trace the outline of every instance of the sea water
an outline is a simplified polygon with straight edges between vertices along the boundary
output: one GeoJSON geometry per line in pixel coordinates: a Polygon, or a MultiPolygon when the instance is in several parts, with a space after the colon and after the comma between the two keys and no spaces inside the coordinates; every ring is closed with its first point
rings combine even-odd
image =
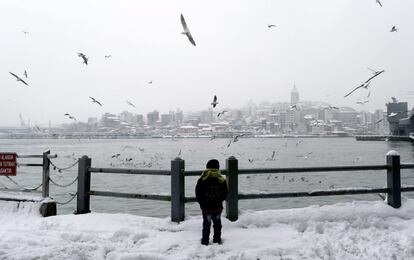
{"type": "MultiPolygon", "coordinates": [[[[234,155],[239,161],[239,169],[256,168],[335,166],[385,164],[385,156],[388,151],[394,150],[401,154],[401,162],[414,162],[414,146],[408,142],[357,141],[353,138],[296,138],[242,138],[237,142],[229,144],[230,139],[188,138],[114,139],[0,139],[0,152],[15,152],[19,155],[40,154],[48,150],[59,156],[51,161],[58,169],[51,166],[50,178],[58,184],[68,184],[77,177],[77,160],[85,154],[92,159],[92,167],[105,167],[170,170],[171,161],[178,156],[185,160],[185,170],[203,170],[207,161],[213,158],[218,159],[223,170],[225,166],[225,159],[234,155]],[[72,165],[75,167],[59,172],[58,168],[65,168],[72,165]]],[[[333,189],[351,187],[386,187],[386,175],[385,170],[377,171],[328,172],[246,175],[239,175],[239,193],[310,191],[318,189],[333,189]]],[[[170,176],[92,173],[91,182],[91,190],[147,194],[170,194],[170,176]]],[[[147,216],[164,217],[170,214],[170,203],[160,201],[91,196],[91,210],[96,212],[127,213],[147,216]]],[[[267,199],[243,200],[239,201],[240,210],[258,210],[299,207],[317,204],[330,204],[338,202],[358,200],[376,200],[381,199],[375,194],[299,198],[267,199]]],[[[11,178],[20,185],[29,188],[38,186],[42,180],[42,167],[22,167],[17,168],[17,175],[11,178]]],[[[61,203],[68,201],[76,191],[76,183],[63,189],[50,183],[50,196],[61,203]]],[[[185,177],[185,196],[194,197],[194,188],[198,177],[185,177]]],[[[76,199],[65,205],[58,204],[58,214],[72,213],[76,208],[76,199]]],[[[402,170],[402,185],[414,184],[414,170],[402,170]]],[[[19,187],[4,176],[0,176],[0,188],[18,189],[19,187]]],[[[186,203],[186,214],[199,214],[198,203],[186,203]]],[[[27,159],[19,158],[18,163],[41,163],[41,159],[27,159]]],[[[410,193],[403,193],[404,196],[410,197],[410,193]]]]}

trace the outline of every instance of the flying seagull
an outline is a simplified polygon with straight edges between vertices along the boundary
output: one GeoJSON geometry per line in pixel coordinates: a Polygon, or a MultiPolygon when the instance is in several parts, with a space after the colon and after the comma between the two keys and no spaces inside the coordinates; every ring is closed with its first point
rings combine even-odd
{"type": "Polygon", "coordinates": [[[374,74],[374,75],[369,78],[363,83],[359,86],[355,88],[350,92],[343,97],[345,97],[349,96],[351,94],[355,91],[360,88],[363,88],[368,89],[370,82],[372,79],[385,72],[385,70],[378,71],[372,70],[374,74]]]}
{"type": "Polygon", "coordinates": [[[397,32],[398,30],[399,29],[395,27],[397,26],[393,26],[390,31],[391,32],[397,32]]]}
{"type": "Polygon", "coordinates": [[[98,105],[102,106],[102,104],[94,98],[90,96],[89,98],[91,99],[93,103],[97,103],[98,105]]]}
{"type": "Polygon", "coordinates": [[[376,0],[376,4],[377,2],[382,8],[382,2],[381,4],[380,0],[376,0]]]}
{"type": "Polygon", "coordinates": [[[221,115],[225,115],[223,114],[229,111],[225,110],[222,110],[224,111],[218,113],[217,116],[218,117],[221,115]]]}
{"type": "Polygon", "coordinates": [[[153,84],[153,80],[150,81],[146,84],[150,85],[148,84],[153,84]]]}
{"type": "Polygon", "coordinates": [[[134,105],[134,104],[127,100],[126,103],[131,106],[135,108],[137,107],[134,105]]]}
{"type": "Polygon", "coordinates": [[[81,57],[83,59],[83,63],[86,65],[88,65],[88,58],[89,60],[88,56],[87,58],[85,54],[78,52],[78,57],[81,57]]]}
{"type": "Polygon", "coordinates": [[[26,70],[24,70],[23,76],[24,74],[25,78],[28,78],[28,75],[26,70]]]}
{"type": "Polygon", "coordinates": [[[363,101],[357,101],[356,104],[364,105],[364,104],[369,102],[369,100],[365,100],[363,101]]]}
{"type": "Polygon", "coordinates": [[[106,55],[103,57],[107,58],[111,58],[113,56],[109,55],[106,55]]]}
{"type": "Polygon", "coordinates": [[[276,25],[272,24],[267,24],[268,29],[269,28],[276,27],[276,25]]]}
{"type": "Polygon", "coordinates": [[[25,31],[22,31],[23,34],[28,35],[29,35],[29,32],[25,31]]]}
{"type": "Polygon", "coordinates": [[[383,118],[378,120],[377,120],[375,124],[377,124],[383,121],[385,119],[383,118]]]}
{"type": "Polygon", "coordinates": [[[290,110],[298,110],[298,108],[296,104],[292,105],[290,105],[290,110]]]}
{"type": "Polygon", "coordinates": [[[345,97],[349,96],[351,94],[355,91],[361,88],[363,88],[368,89],[370,82],[366,83],[364,83],[359,86],[355,88],[350,92],[343,97],[345,97]]]}
{"type": "Polygon", "coordinates": [[[186,35],[188,39],[191,43],[192,44],[195,46],[196,46],[196,44],[188,28],[184,18],[182,14],[181,15],[181,23],[183,27],[183,31],[184,30],[181,34],[182,34],[186,35]]]}
{"type": "Polygon", "coordinates": [[[17,81],[20,81],[21,82],[27,86],[29,86],[25,81],[15,74],[11,72],[8,72],[15,77],[17,81]]]}
{"type": "Polygon", "coordinates": [[[214,109],[218,103],[217,101],[217,97],[218,96],[214,95],[213,102],[211,104],[214,109]]]}
{"type": "Polygon", "coordinates": [[[69,119],[72,119],[76,121],[76,118],[68,113],[63,114],[66,116],[68,116],[69,119]]]}

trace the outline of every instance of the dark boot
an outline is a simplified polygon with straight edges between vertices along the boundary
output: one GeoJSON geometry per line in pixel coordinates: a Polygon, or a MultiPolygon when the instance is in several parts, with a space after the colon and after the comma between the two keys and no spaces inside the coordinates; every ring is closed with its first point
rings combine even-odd
{"type": "Polygon", "coordinates": [[[209,243],[209,236],[210,230],[209,230],[205,228],[203,228],[201,243],[203,245],[208,245],[209,243]]]}
{"type": "Polygon", "coordinates": [[[213,239],[213,243],[217,243],[220,244],[222,243],[221,238],[221,231],[222,227],[220,223],[220,225],[217,224],[213,226],[214,232],[213,239]]]}

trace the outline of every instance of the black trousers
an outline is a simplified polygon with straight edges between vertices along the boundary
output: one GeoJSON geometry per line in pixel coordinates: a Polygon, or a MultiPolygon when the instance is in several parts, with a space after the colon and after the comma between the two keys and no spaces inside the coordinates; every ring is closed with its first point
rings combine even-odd
{"type": "Polygon", "coordinates": [[[203,241],[208,243],[209,239],[211,224],[212,221],[213,223],[213,231],[214,229],[213,241],[216,242],[220,241],[221,237],[221,231],[222,227],[221,220],[221,213],[219,212],[217,213],[204,213],[202,214],[203,218],[202,241],[203,241]]]}

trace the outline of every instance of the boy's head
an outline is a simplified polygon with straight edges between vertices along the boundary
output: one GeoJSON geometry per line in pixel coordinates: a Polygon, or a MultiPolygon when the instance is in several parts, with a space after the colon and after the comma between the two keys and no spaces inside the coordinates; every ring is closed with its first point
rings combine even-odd
{"type": "Polygon", "coordinates": [[[212,159],[208,161],[206,165],[206,168],[213,169],[219,169],[220,165],[219,166],[219,161],[215,159],[212,159]]]}

